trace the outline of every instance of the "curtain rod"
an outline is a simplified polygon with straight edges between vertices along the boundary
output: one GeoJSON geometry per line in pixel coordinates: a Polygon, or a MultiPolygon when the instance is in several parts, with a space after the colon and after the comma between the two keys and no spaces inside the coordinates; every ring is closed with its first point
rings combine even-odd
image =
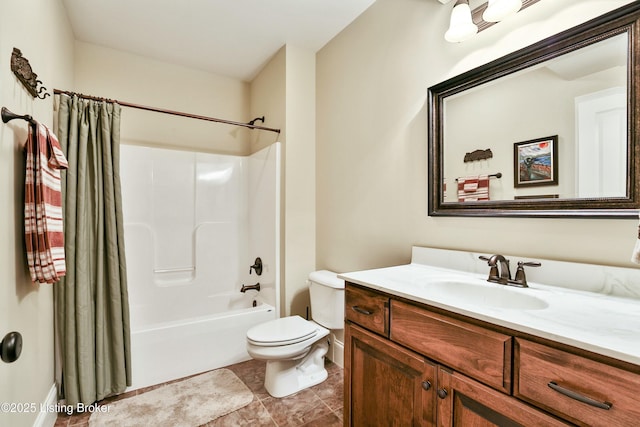
{"type": "Polygon", "coordinates": [[[263,130],[277,133],[279,134],[282,130],[273,128],[258,126],[253,124],[256,120],[260,120],[264,121],[264,117],[255,119],[249,123],[245,123],[205,116],[158,108],[125,102],[104,98],[97,97],[58,89],[54,89],[54,94],[64,94],[70,96],[77,96],[80,98],[111,103],[116,103],[122,106],[132,108],[184,117],[238,126],[246,127],[252,129],[263,130]]]}

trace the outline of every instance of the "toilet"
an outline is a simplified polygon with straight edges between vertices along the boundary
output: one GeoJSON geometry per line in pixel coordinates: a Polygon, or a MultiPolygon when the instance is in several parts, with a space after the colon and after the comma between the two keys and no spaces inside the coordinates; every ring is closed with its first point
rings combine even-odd
{"type": "Polygon", "coordinates": [[[272,397],[283,397],[320,383],[324,381],[328,375],[324,365],[324,358],[329,348],[328,336],[331,329],[344,329],[344,280],[338,279],[336,273],[324,270],[311,273],[307,282],[309,286],[312,322],[296,315],[275,319],[253,327],[247,331],[247,351],[252,358],[266,361],[265,388],[272,397]]]}

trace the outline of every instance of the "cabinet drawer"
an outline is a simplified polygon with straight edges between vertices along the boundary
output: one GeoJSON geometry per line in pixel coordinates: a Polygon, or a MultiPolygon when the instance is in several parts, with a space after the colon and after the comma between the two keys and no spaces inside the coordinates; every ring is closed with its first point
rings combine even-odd
{"type": "Polygon", "coordinates": [[[389,298],[383,295],[347,284],[345,291],[345,313],[346,319],[360,325],[369,330],[388,337],[389,327],[389,298]]]}
{"type": "Polygon", "coordinates": [[[590,359],[518,338],[516,342],[515,354],[516,370],[514,389],[514,395],[579,425],[598,426],[637,426],[640,419],[640,407],[635,400],[640,389],[640,376],[631,372],[606,365],[590,359]]]}
{"type": "Polygon", "coordinates": [[[392,299],[391,308],[391,326],[390,335],[391,339],[443,364],[455,370],[471,376],[488,385],[506,393],[511,393],[511,369],[512,337],[442,315],[392,299]]]}

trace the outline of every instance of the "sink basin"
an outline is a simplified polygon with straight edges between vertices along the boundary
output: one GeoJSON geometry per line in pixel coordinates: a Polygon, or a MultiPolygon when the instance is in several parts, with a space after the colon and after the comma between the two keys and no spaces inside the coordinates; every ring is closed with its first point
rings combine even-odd
{"type": "Polygon", "coordinates": [[[479,306],[486,306],[504,309],[525,310],[538,310],[547,308],[549,303],[533,295],[527,294],[527,289],[512,288],[506,285],[499,285],[486,282],[479,280],[445,280],[426,284],[425,288],[428,292],[453,302],[469,304],[479,306]]]}

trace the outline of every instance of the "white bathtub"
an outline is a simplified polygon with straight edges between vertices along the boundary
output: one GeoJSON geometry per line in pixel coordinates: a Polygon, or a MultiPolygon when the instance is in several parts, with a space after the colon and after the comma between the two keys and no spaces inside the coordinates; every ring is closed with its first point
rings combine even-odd
{"type": "MultiPolygon", "coordinates": [[[[212,303],[210,309],[219,311],[213,314],[166,322],[149,323],[143,327],[132,325],[131,339],[132,369],[132,386],[127,390],[133,390],[222,367],[249,359],[246,349],[246,331],[253,326],[276,318],[276,312],[273,306],[258,302],[256,307],[252,307],[253,298],[249,297],[237,298],[236,295],[223,294],[209,297],[204,301],[212,303]],[[226,308],[222,306],[225,301],[230,305],[226,308]],[[238,306],[245,301],[244,309],[238,306]]],[[[194,301],[202,309],[205,305],[200,301],[194,301]]]]}

